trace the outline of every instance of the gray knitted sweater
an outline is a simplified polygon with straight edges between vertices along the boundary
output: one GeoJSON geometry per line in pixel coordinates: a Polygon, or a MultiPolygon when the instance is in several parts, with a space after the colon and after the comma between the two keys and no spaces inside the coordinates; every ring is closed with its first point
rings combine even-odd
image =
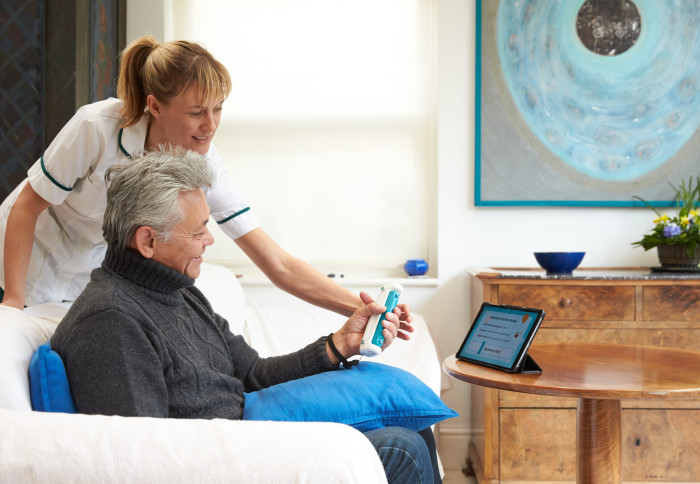
{"type": "Polygon", "coordinates": [[[202,293],[193,286],[194,280],[155,261],[143,258],[139,253],[129,249],[122,251],[110,247],[101,267],[92,271],[90,283],[74,303],[51,339],[52,348],[60,354],[65,363],[74,399],[79,412],[93,414],[190,418],[217,418],[238,419],[242,417],[244,401],[243,393],[336,368],[327,357],[324,337],[294,353],[278,357],[262,358],[239,336],[232,334],[225,319],[216,314],[202,293]]]}

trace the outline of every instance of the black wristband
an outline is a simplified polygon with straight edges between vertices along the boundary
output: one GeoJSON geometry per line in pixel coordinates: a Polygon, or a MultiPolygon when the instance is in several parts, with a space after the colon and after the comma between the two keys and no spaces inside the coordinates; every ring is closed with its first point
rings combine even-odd
{"type": "Polygon", "coordinates": [[[350,368],[358,364],[359,360],[348,361],[345,357],[343,357],[337,349],[332,339],[333,333],[327,336],[327,341],[332,352],[338,359],[342,363],[345,368],[350,368]]]}

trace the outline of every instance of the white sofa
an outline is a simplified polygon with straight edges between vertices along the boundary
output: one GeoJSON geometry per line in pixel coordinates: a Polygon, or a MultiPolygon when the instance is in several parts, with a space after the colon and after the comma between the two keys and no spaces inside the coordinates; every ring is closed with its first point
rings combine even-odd
{"type": "MultiPolygon", "coordinates": [[[[348,426],[332,423],[264,422],[215,420],[188,420],[99,416],[35,412],[31,410],[27,366],[34,350],[49,339],[68,306],[64,304],[45,304],[20,311],[0,306],[0,483],[64,482],[79,483],[155,483],[242,482],[271,483],[386,483],[381,464],[373,447],[359,432],[348,426]]],[[[228,269],[205,263],[197,285],[205,292],[217,312],[228,319],[234,333],[242,334],[264,356],[289,352],[340,327],[344,318],[325,311],[282,310],[246,304],[240,284],[228,269]]],[[[415,315],[415,333],[410,342],[398,341],[386,352],[373,360],[400,367],[414,374],[439,394],[441,382],[440,362],[426,324],[421,315],[415,315]]]]}

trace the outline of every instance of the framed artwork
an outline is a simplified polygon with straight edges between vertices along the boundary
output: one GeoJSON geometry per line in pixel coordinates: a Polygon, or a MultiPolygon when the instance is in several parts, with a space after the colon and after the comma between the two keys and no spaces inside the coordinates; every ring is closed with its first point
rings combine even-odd
{"type": "Polygon", "coordinates": [[[700,174],[700,4],[683,0],[559,0],[476,0],[476,21],[475,206],[638,206],[636,195],[657,206],[671,206],[675,185],[700,174]]]}

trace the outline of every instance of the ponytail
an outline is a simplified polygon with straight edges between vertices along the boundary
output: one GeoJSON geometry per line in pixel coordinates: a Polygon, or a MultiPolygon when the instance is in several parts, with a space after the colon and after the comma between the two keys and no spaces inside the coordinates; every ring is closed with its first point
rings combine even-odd
{"type": "Polygon", "coordinates": [[[141,71],[153,49],[158,46],[158,42],[151,36],[146,36],[133,41],[122,53],[121,65],[117,88],[117,96],[123,103],[120,113],[124,120],[122,127],[130,126],[137,123],[143,114],[146,106],[146,98],[148,94],[145,90],[142,79],[141,71]]]}

